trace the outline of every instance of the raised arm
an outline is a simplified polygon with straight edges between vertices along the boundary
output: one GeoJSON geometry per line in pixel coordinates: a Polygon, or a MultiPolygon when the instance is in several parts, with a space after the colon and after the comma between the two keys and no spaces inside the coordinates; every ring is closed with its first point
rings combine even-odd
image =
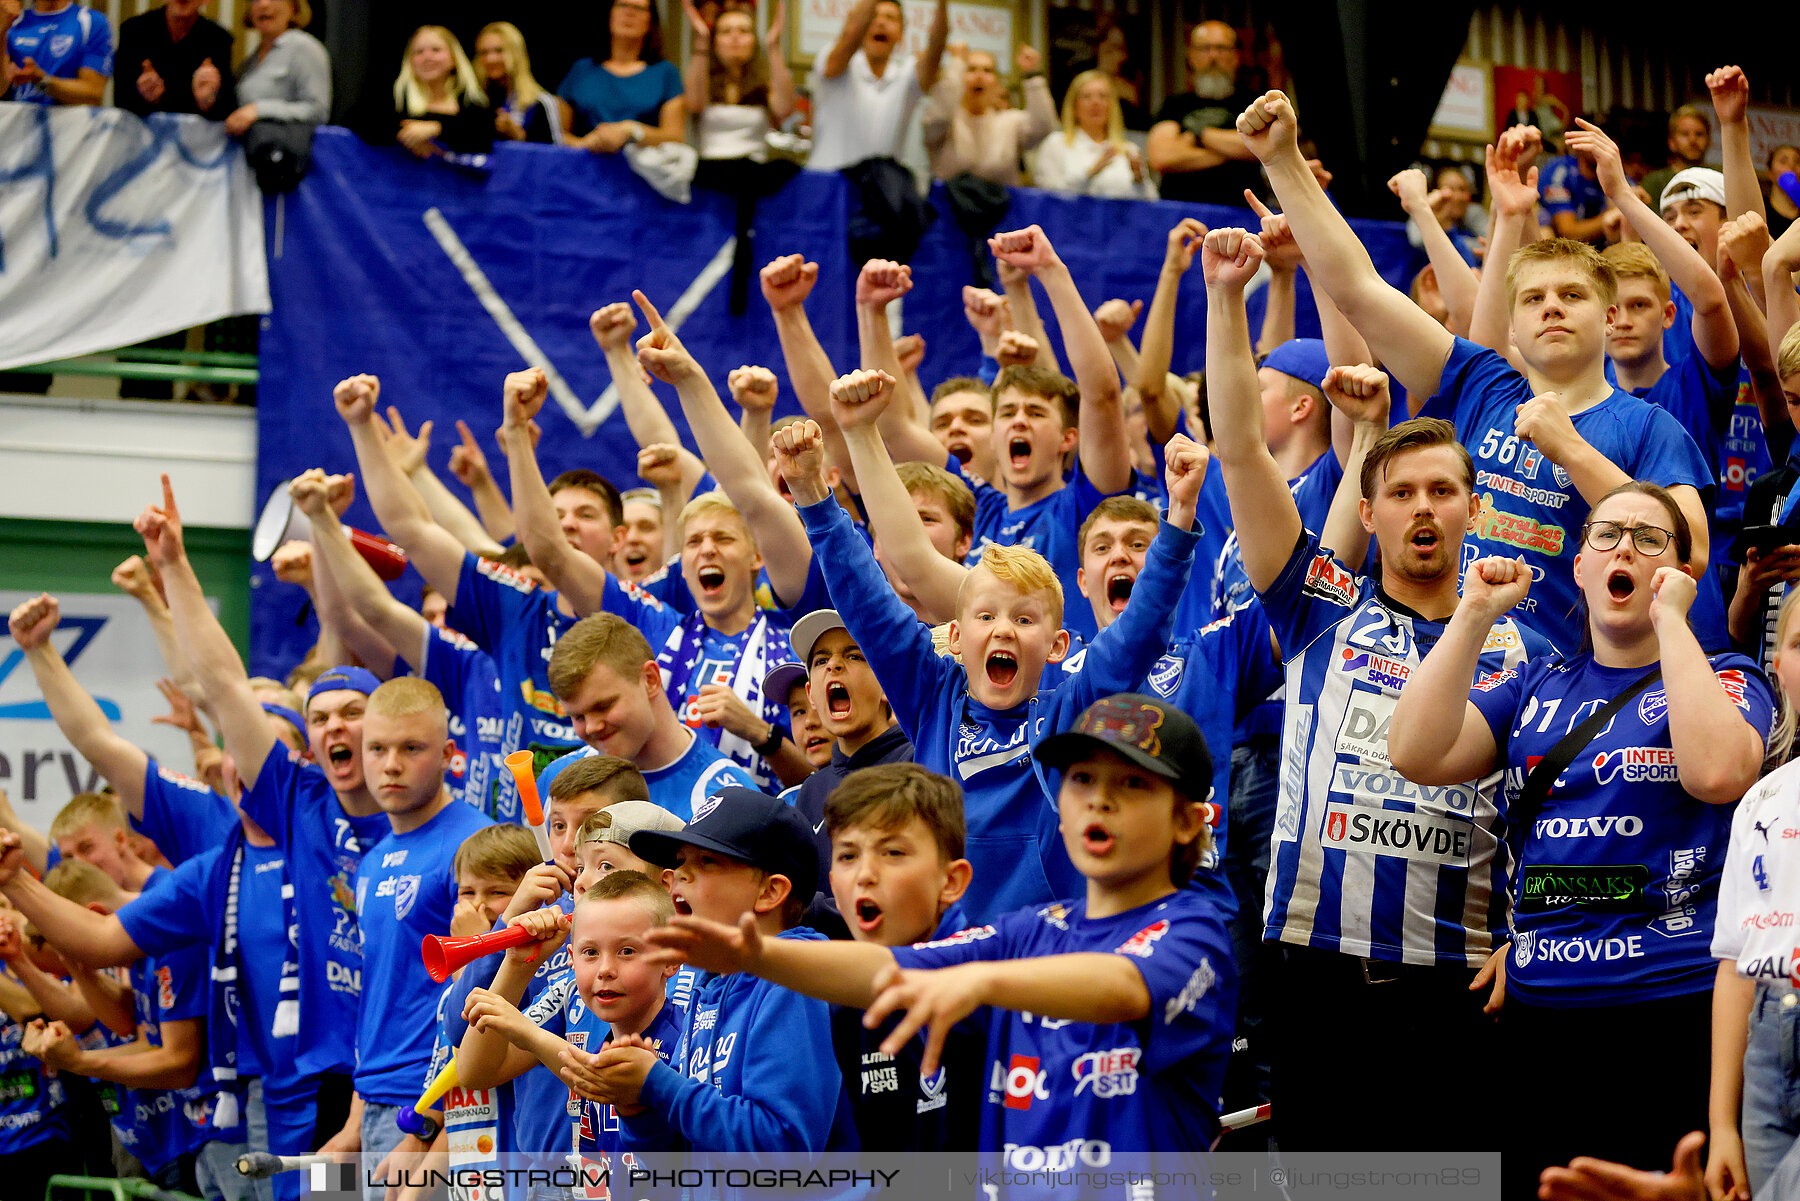
{"type": "Polygon", "coordinates": [[[730,372],[727,379],[728,391],[739,410],[738,429],[756,456],[766,462],[770,454],[770,435],[772,427],[772,413],[778,398],[778,383],[773,372],[759,366],[744,365],[730,372]]]}
{"type": "Polygon", "coordinates": [[[1012,327],[1034,341],[1039,348],[1042,365],[1059,370],[1061,366],[1042,319],[1031,284],[1031,274],[996,255],[997,269],[1008,304],[1006,312],[1012,323],[1012,327]]]}
{"type": "Polygon", "coordinates": [[[45,593],[12,609],[8,628],[31,668],[41,694],[58,728],[74,747],[111,784],[132,817],[142,820],[144,813],[144,783],[149,761],[146,753],[117,734],[96,701],[73,676],[51,637],[61,617],[57,599],[45,593]]]}
{"type": "Polygon", "coordinates": [[[1686,572],[1676,567],[1661,567],[1652,579],[1651,616],[1660,647],[1663,681],[1669,699],[1668,720],[1671,744],[1682,789],[1697,799],[1711,804],[1734,805],[1757,779],[1763,759],[1764,740],[1727,693],[1688,623],[1688,612],[1696,596],[1696,581],[1686,572]]]}
{"type": "Polygon", "coordinates": [[[1463,258],[1438,220],[1431,206],[1431,193],[1424,172],[1415,168],[1399,172],[1388,181],[1388,185],[1420,232],[1429,261],[1433,267],[1454,328],[1461,335],[1466,337],[1470,328],[1478,285],[1477,275],[1463,258]]]}
{"type": "Polygon", "coordinates": [[[532,561],[577,614],[585,615],[601,610],[608,570],[585,552],[568,543],[541,472],[527,430],[548,394],[547,378],[539,367],[507,374],[503,386],[504,415],[500,435],[507,454],[512,488],[513,511],[521,539],[532,561]]]}
{"type": "Polygon", "coordinates": [[[1718,268],[1739,334],[1741,360],[1750,377],[1752,392],[1762,423],[1764,436],[1772,459],[1785,459],[1794,436],[1793,420],[1787,406],[1762,304],[1762,260],[1770,243],[1764,218],[1752,212],[1725,222],[1718,232],[1718,268]]]}
{"type": "MultiPolygon", "coordinates": [[[[1468,338],[1503,355],[1517,369],[1523,365],[1511,340],[1511,321],[1505,278],[1505,266],[1527,238],[1528,231],[1535,229],[1538,200],[1538,169],[1529,164],[1521,176],[1520,163],[1536,153],[1539,132],[1533,127],[1516,127],[1505,131],[1496,144],[1486,147],[1486,179],[1494,207],[1491,215],[1486,263],[1490,265],[1480,276],[1468,338]]],[[[1409,395],[1412,411],[1415,415],[1430,395],[1409,395]]]]}
{"type": "Polygon", "coordinates": [[[1452,335],[1379,276],[1366,249],[1327,196],[1297,148],[1297,118],[1285,94],[1272,91],[1252,103],[1238,119],[1237,127],[1247,146],[1263,164],[1306,259],[1312,279],[1326,291],[1368,343],[1379,360],[1398,378],[1410,394],[1426,397],[1434,395],[1452,346],[1452,335]]]}
{"type": "MultiPolygon", "coordinates": [[[[775,258],[760,271],[761,291],[771,308],[791,387],[805,414],[820,425],[830,459],[848,473],[849,456],[830,414],[830,385],[838,375],[809,321],[804,305],[817,279],[819,266],[798,253],[775,258]]],[[[853,476],[845,477],[852,491],[857,490],[853,476]]]]}
{"type": "Polygon", "coordinates": [[[1321,387],[1334,409],[1334,423],[1348,426],[1349,434],[1340,452],[1343,471],[1320,535],[1321,545],[1332,550],[1341,563],[1360,564],[1367,555],[1370,535],[1360,516],[1362,462],[1378,437],[1387,430],[1391,399],[1387,374],[1373,365],[1359,364],[1329,368],[1321,387]]]}
{"type": "Polygon", "coordinates": [[[132,555],[120,563],[113,571],[111,579],[114,586],[138,602],[143,609],[170,677],[183,694],[196,701],[201,699],[197,682],[176,637],[172,620],[156,579],[140,555],[132,555]]]}
{"type": "Polygon", "coordinates": [[[17,836],[26,861],[34,872],[42,873],[48,870],[48,841],[43,833],[16,812],[5,789],[0,786],[0,831],[10,831],[17,836]]]}
{"type": "Polygon", "coordinates": [[[1067,268],[1041,228],[1035,225],[989,239],[996,257],[1032,274],[1044,287],[1058,320],[1080,397],[1079,430],[1080,469],[1102,494],[1115,494],[1130,486],[1132,474],[1130,451],[1124,419],[1120,379],[1104,339],[1067,268]]]}
{"type": "Polygon", "coordinates": [[[876,0],[857,0],[846,14],[840,33],[823,60],[823,73],[826,78],[837,78],[848,68],[851,58],[860,47],[874,16],[876,0]]]}
{"type": "Polygon", "coordinates": [[[1763,271],[1769,343],[1778,349],[1788,330],[1800,321],[1800,297],[1795,296],[1794,273],[1800,270],[1800,221],[1796,221],[1776,240],[1763,257],[1763,271]]]}
{"type": "Polygon", "coordinates": [[[241,657],[209,606],[185,553],[182,525],[169,477],[162,476],[163,504],[148,506],[135,521],[135,528],[144,540],[148,559],[161,573],[177,632],[201,687],[211,703],[227,751],[232,755],[246,791],[253,787],[276,741],[261,705],[251,689],[241,657]]]}
{"type": "MultiPolygon", "coordinates": [[[[892,261],[871,260],[862,267],[856,285],[856,308],[862,364],[865,371],[883,373],[897,381],[903,373],[894,347],[886,309],[892,301],[907,294],[912,286],[910,268],[892,261]]],[[[926,426],[920,425],[909,404],[883,404],[878,428],[887,442],[889,452],[897,461],[921,461],[942,464],[945,450],[926,426]]],[[[835,406],[832,411],[834,427],[836,423],[835,406]]]]}
{"type": "Polygon", "coordinates": [[[416,672],[423,670],[427,623],[421,614],[394,598],[373,571],[352,546],[329,500],[330,479],[316,468],[298,477],[289,484],[291,497],[311,523],[313,545],[319,576],[330,578],[345,604],[416,672]]]}
{"type": "Polygon", "coordinates": [[[883,371],[858,370],[834,382],[832,392],[833,407],[863,488],[862,498],[884,562],[913,594],[914,607],[924,621],[935,624],[955,618],[956,597],[968,569],[939,553],[931,543],[911,499],[896,472],[877,424],[882,409],[894,401],[894,380],[883,371]]]}
{"type": "Polygon", "coordinates": [[[1135,382],[1144,404],[1149,436],[1153,443],[1163,443],[1176,432],[1181,404],[1167,384],[1173,354],[1175,316],[1181,279],[1189,268],[1208,229],[1194,218],[1184,218],[1169,232],[1165,257],[1149,310],[1139,351],[1139,366],[1135,382]]]}
{"type": "Polygon", "coordinates": [[[494,480],[485,453],[465,420],[458,419],[457,425],[461,440],[452,450],[449,466],[452,474],[471,492],[476,511],[487,534],[497,542],[503,543],[515,535],[515,527],[508,501],[494,480]]]}
{"type": "Polygon", "coordinates": [[[1674,283],[1689,299],[1693,307],[1692,330],[1696,347],[1709,366],[1721,369],[1737,360],[1740,344],[1723,285],[1714,269],[1684,238],[1638,197],[1623,169],[1619,147],[1605,133],[1584,119],[1576,119],[1577,128],[1565,135],[1568,147],[1593,155],[1602,189],[1638,237],[1654,253],[1674,283]]]}
{"type": "Polygon", "coordinates": [[[375,408],[381,386],[375,376],[365,374],[345,379],[334,388],[333,399],[339,416],[348,426],[369,500],[386,534],[402,547],[428,583],[445,596],[455,597],[466,551],[460,541],[433,521],[424,503],[387,454],[375,426],[375,408]]]}
{"type": "Polygon", "coordinates": [[[1500,750],[1482,712],[1468,699],[1472,683],[1479,672],[1481,650],[1495,622],[1528,594],[1532,572],[1522,559],[1486,557],[1471,565],[1465,574],[1463,594],[1441,638],[1412,673],[1397,702],[1389,728],[1388,751],[1393,768],[1417,784],[1442,785],[1478,778],[1493,771],[1500,750]]]}
{"type": "Polygon", "coordinates": [[[137,961],[144,953],[130,938],[116,914],[103,915],[56,894],[25,869],[20,837],[12,831],[0,831],[0,891],[53,945],[72,958],[93,967],[122,966],[137,961]]]}
{"type": "Polygon", "coordinates": [[[1764,198],[1751,152],[1747,112],[1750,86],[1742,69],[1734,65],[1721,67],[1707,74],[1705,79],[1719,123],[1727,218],[1735,218],[1746,213],[1755,213],[1767,219],[1764,198]]]}
{"type": "Polygon", "coordinates": [[[398,407],[389,405],[385,422],[378,413],[373,420],[375,431],[392,461],[416,491],[434,521],[454,536],[463,546],[481,555],[498,555],[504,548],[488,534],[480,519],[447,489],[427,463],[433,422],[429,420],[422,423],[416,436],[408,432],[398,407]]]}
{"type": "Polygon", "coordinates": [[[712,30],[692,0],[682,0],[682,8],[692,31],[689,62],[684,72],[684,99],[687,113],[697,121],[709,103],[712,30]]]}
{"type": "MultiPolygon", "coordinates": [[[[367,665],[380,679],[390,675],[398,651],[390,641],[377,632],[345,598],[333,573],[327,568],[311,543],[293,542],[281,546],[270,560],[278,579],[288,580],[279,563],[285,554],[295,551],[303,552],[309,581],[309,591],[322,629],[318,653],[325,662],[338,663],[354,661],[367,665]]],[[[349,476],[338,476],[334,480],[347,481],[349,476]]]]}
{"type": "Polygon", "coordinates": [[[949,38],[949,0],[937,0],[927,38],[926,46],[919,56],[917,67],[917,78],[920,89],[928,94],[937,81],[943,55],[949,38]]]}
{"type": "Polygon", "coordinates": [[[633,296],[649,325],[649,332],[638,344],[639,361],[648,373],[674,386],[703,457],[756,540],[776,595],[786,601],[797,601],[803,594],[813,553],[800,518],[770,482],[765,461],[752,448],[726,410],[710,380],[643,293],[634,291],[633,296]]]}
{"type": "MultiPolygon", "coordinates": [[[[76,986],[51,977],[36,966],[25,952],[23,940],[14,915],[0,912],[0,962],[24,990],[43,1017],[52,1021],[62,1021],[76,1031],[84,1031],[96,1021],[92,1008],[76,986]]],[[[22,1014],[12,1013],[16,1020],[22,1020],[22,1014]]]]}
{"type": "Polygon", "coordinates": [[[1252,355],[1243,292],[1263,260],[1258,238],[1238,228],[1208,231],[1200,253],[1207,290],[1206,373],[1215,452],[1224,467],[1228,498],[1249,582],[1261,593],[1273,584],[1303,535],[1302,521],[1291,492],[1266,443],[1255,360],[1252,355]]]}
{"type": "Polygon", "coordinates": [[[769,69],[769,90],[767,104],[772,123],[778,130],[796,108],[798,100],[798,86],[789,66],[782,45],[785,29],[785,0],[776,0],[768,19],[768,27],[764,36],[766,56],[769,69]]]}

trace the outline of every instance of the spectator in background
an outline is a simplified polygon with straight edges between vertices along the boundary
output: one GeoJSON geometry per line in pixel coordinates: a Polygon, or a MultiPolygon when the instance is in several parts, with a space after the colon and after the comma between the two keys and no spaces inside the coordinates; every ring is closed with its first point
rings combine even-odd
{"type": "Polygon", "coordinates": [[[1550,227],[1556,236],[1599,246],[1606,245],[1605,214],[1609,205],[1597,179],[1597,168],[1591,156],[1575,152],[1550,159],[1542,169],[1541,179],[1542,211],[1548,216],[1550,227]]]}
{"type": "Polygon", "coordinates": [[[1128,70],[1130,54],[1125,28],[1103,15],[1100,21],[1101,32],[1096,50],[1096,69],[1108,78],[1118,99],[1125,128],[1139,130],[1147,128],[1149,114],[1143,102],[1140,70],[1128,70]]]}
{"type": "Polygon", "coordinates": [[[142,117],[154,112],[194,113],[221,120],[237,107],[235,90],[228,75],[234,43],[229,31],[200,15],[202,0],[168,0],[163,6],[122,22],[116,59],[124,68],[115,85],[115,104],[142,117]],[[207,104],[201,105],[195,83],[203,70],[209,83],[216,79],[218,84],[207,89],[207,104]]]}
{"type": "Polygon", "coordinates": [[[1644,187],[1650,197],[1659,199],[1668,184],[1679,171],[1692,167],[1703,166],[1711,143],[1711,127],[1702,109],[1698,105],[1686,104],[1676,109],[1669,119],[1667,135],[1667,166],[1650,174],[1644,181],[1644,187]]]}
{"type": "Polygon", "coordinates": [[[1780,187],[1779,181],[1782,175],[1789,172],[1800,173],[1800,146],[1782,145],[1772,149],[1767,161],[1767,171],[1769,182],[1767,197],[1767,224],[1771,238],[1779,238],[1796,219],[1800,219],[1800,205],[1780,187]]]}
{"type": "MultiPolygon", "coordinates": [[[[1487,213],[1474,199],[1474,189],[1467,176],[1459,167],[1447,165],[1438,169],[1426,199],[1434,216],[1464,259],[1472,265],[1480,262],[1480,244],[1486,237],[1488,225],[1487,213]]],[[[1407,222],[1408,239],[1414,247],[1424,249],[1423,235],[1410,215],[1407,222]]]]}
{"type": "Polygon", "coordinates": [[[736,245],[729,297],[731,313],[741,315],[747,309],[749,281],[760,257],[754,249],[754,218],[758,199],[780,189],[799,170],[796,164],[782,160],[769,162],[767,136],[796,109],[796,83],[780,49],[785,6],[778,2],[770,16],[766,53],[756,34],[753,14],[738,7],[720,13],[711,27],[692,0],[682,0],[693,32],[692,53],[686,74],[685,105],[692,118],[700,161],[694,180],[698,186],[731,194],[736,198],[736,245]]]}
{"type": "Polygon", "coordinates": [[[106,15],[68,0],[39,0],[29,9],[21,12],[16,3],[0,6],[12,18],[5,27],[5,56],[0,61],[0,98],[43,105],[100,105],[113,65],[111,30],[106,15]]]}
{"type": "Polygon", "coordinates": [[[475,39],[475,59],[479,74],[486,88],[489,106],[493,113],[496,139],[562,144],[570,120],[567,104],[541,86],[533,75],[524,36],[511,22],[499,21],[484,25],[475,39]]]}
{"type": "Polygon", "coordinates": [[[1115,90],[1116,81],[1100,68],[1079,73],[1068,88],[1062,108],[1062,132],[1046,138],[1039,149],[1033,177],[1039,188],[1108,198],[1157,199],[1157,189],[1149,177],[1146,161],[1135,145],[1125,136],[1122,103],[1115,90]]]}
{"type": "Polygon", "coordinates": [[[1257,189],[1261,187],[1261,171],[1236,130],[1236,118],[1254,97],[1240,92],[1236,79],[1240,60],[1236,30],[1222,21],[1205,21],[1190,32],[1187,60],[1193,79],[1193,92],[1167,97],[1148,136],[1147,151],[1150,164],[1161,176],[1161,193],[1164,199],[1242,206],[1244,188],[1257,189]]]}
{"type": "Polygon", "coordinates": [[[937,2],[925,52],[916,57],[901,49],[905,15],[897,0],[857,0],[847,14],[838,39],[816,64],[812,80],[812,149],[808,165],[814,169],[842,171],[858,193],[859,209],[850,219],[851,258],[858,264],[878,258],[908,263],[936,212],[918,196],[910,173],[897,161],[906,131],[918,102],[936,85],[949,29],[948,0],[937,2]]]}
{"type": "Polygon", "coordinates": [[[563,81],[558,94],[571,107],[569,133],[584,131],[577,143],[596,153],[619,153],[627,144],[652,145],[685,139],[685,116],[682,79],[675,67],[664,58],[660,16],[654,0],[611,0],[607,17],[607,30],[597,55],[576,61],[563,81]]]}
{"type": "Polygon", "coordinates": [[[443,153],[478,154],[491,150],[495,124],[488,110],[486,93],[459,42],[446,27],[424,24],[410,37],[393,90],[398,122],[397,140],[415,155],[426,159],[443,153]]]}
{"type": "MultiPolygon", "coordinates": [[[[226,132],[243,139],[246,156],[262,190],[271,194],[291,191],[308,170],[313,129],[329,119],[332,99],[331,61],[324,44],[303,29],[313,17],[308,0],[252,0],[245,18],[257,38],[239,70],[235,92],[236,105],[224,119],[226,132]]],[[[226,108],[226,102],[216,99],[227,79],[216,63],[204,63],[194,74],[195,102],[205,110],[226,108]]]]}

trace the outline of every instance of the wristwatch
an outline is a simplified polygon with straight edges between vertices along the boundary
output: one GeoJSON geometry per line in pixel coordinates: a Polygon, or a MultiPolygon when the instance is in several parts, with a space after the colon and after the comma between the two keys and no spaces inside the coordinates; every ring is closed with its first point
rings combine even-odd
{"type": "Polygon", "coordinates": [[[787,731],[777,724],[770,723],[768,734],[762,742],[753,745],[752,749],[758,756],[766,758],[776,753],[787,736],[787,731]]]}
{"type": "Polygon", "coordinates": [[[647,131],[644,125],[640,122],[632,120],[631,124],[630,141],[641,144],[645,139],[647,135],[647,131]]]}

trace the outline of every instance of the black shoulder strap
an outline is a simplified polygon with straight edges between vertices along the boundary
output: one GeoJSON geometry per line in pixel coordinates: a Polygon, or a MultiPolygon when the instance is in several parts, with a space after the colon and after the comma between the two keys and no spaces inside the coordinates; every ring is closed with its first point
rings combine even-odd
{"type": "Polygon", "coordinates": [[[1524,813],[1535,813],[1541,809],[1554,781],[1626,704],[1661,678],[1661,663],[1598,709],[1561,739],[1533,768],[1526,779],[1521,799],[1524,813]]]}

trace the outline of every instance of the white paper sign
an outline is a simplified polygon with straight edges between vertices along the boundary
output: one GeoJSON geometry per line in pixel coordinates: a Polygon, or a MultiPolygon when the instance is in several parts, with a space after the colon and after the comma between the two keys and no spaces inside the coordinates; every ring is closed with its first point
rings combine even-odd
{"type": "Polygon", "coordinates": [[[1748,106],[1746,115],[1748,123],[1751,157],[1758,171],[1765,171],[1769,154],[1777,147],[1783,145],[1800,145],[1800,110],[1755,106],[1748,106]]]}

